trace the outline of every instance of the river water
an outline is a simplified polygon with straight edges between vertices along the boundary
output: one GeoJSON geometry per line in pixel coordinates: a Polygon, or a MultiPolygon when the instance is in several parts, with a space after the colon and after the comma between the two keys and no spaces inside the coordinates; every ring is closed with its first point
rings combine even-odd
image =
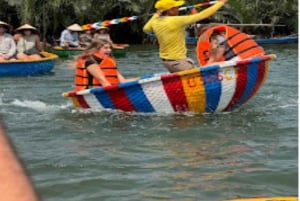
{"type": "MultiPolygon", "coordinates": [[[[250,101],[234,112],[221,114],[133,114],[119,112],[81,111],[74,109],[70,101],[62,97],[61,93],[72,89],[73,80],[72,59],[58,59],[52,73],[47,75],[32,77],[14,77],[0,78],[0,112],[8,133],[12,140],[42,200],[49,201],[117,201],[165,200],[188,201],[202,200],[207,201],[217,201],[238,196],[245,197],[260,196],[298,195],[298,45],[274,45],[264,46],[266,52],[277,54],[277,59],[271,62],[269,75],[263,87],[250,101]]],[[[120,71],[127,77],[131,77],[165,71],[158,59],[157,46],[130,46],[127,57],[117,59],[120,71]]],[[[190,45],[189,52],[193,57],[194,47],[190,45]]]]}

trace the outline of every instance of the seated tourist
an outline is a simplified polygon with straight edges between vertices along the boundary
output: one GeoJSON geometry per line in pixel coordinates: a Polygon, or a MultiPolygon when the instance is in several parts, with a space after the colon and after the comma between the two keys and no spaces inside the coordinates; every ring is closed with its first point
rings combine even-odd
{"type": "Polygon", "coordinates": [[[197,46],[197,55],[201,66],[206,66],[213,63],[227,61],[235,61],[249,58],[266,54],[265,53],[264,50],[252,39],[246,34],[232,27],[222,24],[218,25],[211,25],[203,28],[198,39],[197,46]]]}
{"type": "Polygon", "coordinates": [[[84,27],[83,29],[83,33],[79,35],[79,38],[80,44],[82,47],[86,47],[88,46],[92,43],[93,39],[92,33],[90,28],[88,28],[84,27]]]}
{"type": "Polygon", "coordinates": [[[42,49],[38,30],[34,27],[28,24],[25,24],[16,29],[17,33],[21,34],[18,39],[17,42],[17,54],[16,58],[19,60],[32,60],[39,59],[41,58],[40,51],[42,51],[42,49]]]}
{"type": "Polygon", "coordinates": [[[13,60],[16,52],[16,45],[14,40],[11,34],[8,33],[9,29],[10,31],[11,26],[5,22],[1,21],[0,22],[0,61],[2,61],[13,60]]]}
{"type": "Polygon", "coordinates": [[[62,32],[60,38],[60,46],[67,48],[76,48],[80,47],[79,41],[79,37],[78,32],[81,32],[82,30],[81,26],[78,25],[78,24],[74,24],[69,26],[64,30],[62,32]]]}
{"type": "Polygon", "coordinates": [[[75,76],[75,90],[77,91],[86,89],[94,87],[103,87],[118,84],[124,82],[132,81],[136,79],[125,79],[118,70],[115,59],[110,55],[112,54],[111,43],[106,40],[99,40],[92,43],[85,51],[82,55],[78,57],[75,76]]]}

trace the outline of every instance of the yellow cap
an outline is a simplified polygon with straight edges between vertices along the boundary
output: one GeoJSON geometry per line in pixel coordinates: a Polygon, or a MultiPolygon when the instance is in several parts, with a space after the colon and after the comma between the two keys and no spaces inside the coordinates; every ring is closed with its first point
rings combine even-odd
{"type": "Polygon", "coordinates": [[[183,5],[185,3],[184,0],[158,0],[155,5],[155,8],[160,11],[165,11],[170,9],[174,7],[178,7],[183,5]]]}

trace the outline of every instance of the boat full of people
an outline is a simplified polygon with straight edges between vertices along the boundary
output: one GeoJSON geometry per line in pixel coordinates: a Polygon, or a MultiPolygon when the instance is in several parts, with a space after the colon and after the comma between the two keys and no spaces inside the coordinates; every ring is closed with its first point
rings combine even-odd
{"type": "Polygon", "coordinates": [[[200,36],[197,51],[200,67],[178,72],[170,73],[160,73],[142,76],[139,80],[103,87],[98,87],[76,91],[63,92],[63,96],[69,98],[77,108],[105,110],[120,110],[128,112],[155,113],[171,113],[184,112],[205,113],[228,112],[236,109],[251,99],[259,90],[263,86],[268,74],[270,61],[277,57],[273,54],[266,55],[253,39],[247,37],[248,35],[225,25],[221,25],[207,30],[200,36]],[[210,43],[214,31],[224,32],[225,39],[223,43],[226,47],[221,60],[217,60],[211,63],[207,63],[206,57],[201,56],[205,51],[201,45],[210,43]],[[243,43],[240,41],[248,41],[243,43]]]}

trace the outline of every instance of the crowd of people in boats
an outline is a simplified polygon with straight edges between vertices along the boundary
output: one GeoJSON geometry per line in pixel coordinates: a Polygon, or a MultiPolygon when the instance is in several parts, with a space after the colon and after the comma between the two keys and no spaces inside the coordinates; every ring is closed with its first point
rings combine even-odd
{"type": "Polygon", "coordinates": [[[9,32],[12,30],[12,26],[6,22],[0,21],[0,61],[15,60],[28,60],[37,59],[41,58],[40,51],[42,51],[42,48],[41,44],[38,30],[34,27],[28,24],[25,24],[15,29],[14,32],[15,34],[13,35],[9,32]]]}
{"type": "MultiPolygon", "coordinates": [[[[40,59],[43,57],[40,53],[44,48],[40,38],[40,33],[37,28],[29,24],[25,24],[13,30],[13,27],[9,24],[3,21],[0,21],[0,62],[4,61],[25,60],[23,61],[40,59]]],[[[100,27],[95,29],[91,29],[83,28],[77,24],[72,24],[62,31],[59,41],[60,41],[59,46],[66,49],[85,48],[89,46],[93,41],[97,41],[103,38],[113,44],[109,34],[109,27],[100,27]]]]}
{"type": "Polygon", "coordinates": [[[112,44],[113,44],[113,42],[110,36],[108,27],[102,26],[94,28],[90,28],[85,26],[81,26],[78,24],[73,24],[69,26],[64,30],[62,32],[59,39],[59,46],[66,48],[72,49],[73,48],[85,48],[89,46],[92,42],[104,39],[108,41],[112,44]]]}
{"type": "MultiPolygon", "coordinates": [[[[62,31],[59,41],[59,46],[68,49],[84,47],[84,52],[77,57],[75,75],[75,82],[76,90],[80,90],[95,87],[113,85],[133,79],[125,79],[118,71],[115,59],[112,56],[112,42],[107,27],[101,27],[94,29],[89,29],[77,24],[72,24],[62,31]]],[[[205,19],[211,16],[225,4],[229,0],[219,0],[212,6],[198,13],[191,15],[179,15],[179,7],[186,3],[182,0],[158,0],[155,4],[156,12],[146,23],[143,28],[144,33],[151,32],[155,34],[157,38],[159,47],[159,56],[162,64],[170,73],[197,68],[195,61],[187,56],[187,49],[185,41],[185,27],[192,24],[205,19]]],[[[248,40],[248,35],[225,26],[203,26],[200,34],[205,35],[199,37],[198,52],[201,68],[210,64],[227,60],[242,59],[251,56],[264,54],[264,52],[254,41],[248,40]],[[248,41],[242,43],[239,41],[248,41]],[[227,37],[230,36],[230,41],[227,37]]],[[[9,32],[11,26],[7,23],[0,21],[0,61],[6,60],[17,59],[26,60],[39,58],[42,48],[40,44],[39,32],[36,28],[30,25],[26,24],[15,29],[15,33],[12,37],[9,32]]]]}

